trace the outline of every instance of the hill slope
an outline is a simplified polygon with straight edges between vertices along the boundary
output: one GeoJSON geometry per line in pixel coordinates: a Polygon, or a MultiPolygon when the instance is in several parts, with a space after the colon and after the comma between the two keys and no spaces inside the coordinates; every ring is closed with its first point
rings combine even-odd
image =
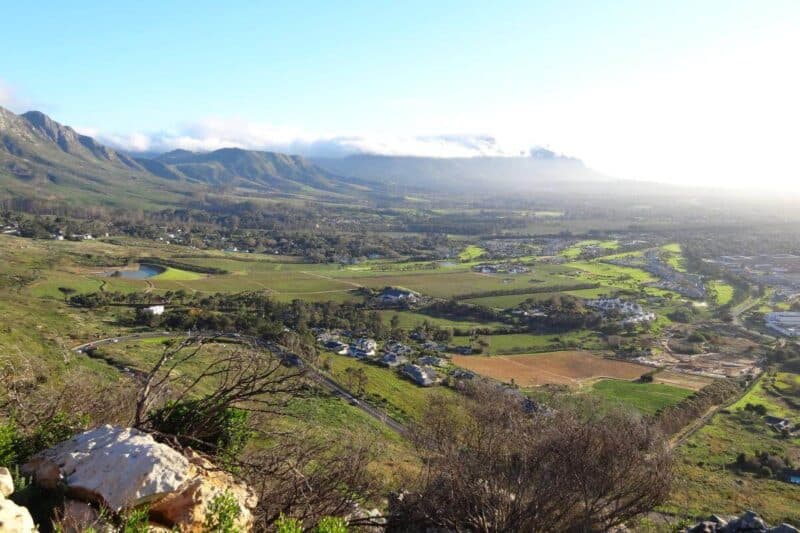
{"type": "Polygon", "coordinates": [[[588,168],[579,160],[558,155],[546,150],[538,149],[526,156],[514,157],[431,158],[425,157],[366,155],[354,155],[341,158],[325,158],[313,159],[314,163],[332,172],[372,180],[378,180],[397,185],[424,188],[441,191],[501,191],[506,192],[549,189],[581,183],[605,181],[604,177],[588,168]]]}
{"type": "Polygon", "coordinates": [[[153,159],[135,158],[107,147],[36,110],[18,116],[0,106],[0,198],[13,198],[36,202],[65,203],[82,207],[96,206],[154,209],[193,202],[203,193],[224,191],[226,195],[246,197],[279,195],[345,199],[361,197],[374,186],[361,180],[348,180],[314,165],[301,157],[275,153],[228,149],[205,153],[174,151],[153,159]]]}

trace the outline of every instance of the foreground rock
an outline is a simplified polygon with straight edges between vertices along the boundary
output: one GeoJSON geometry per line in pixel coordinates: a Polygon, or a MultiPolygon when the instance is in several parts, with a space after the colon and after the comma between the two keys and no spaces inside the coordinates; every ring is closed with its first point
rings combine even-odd
{"type": "Polygon", "coordinates": [[[23,467],[23,473],[33,476],[35,483],[44,488],[65,487],[69,496],[73,499],[97,504],[116,512],[147,505],[150,511],[150,519],[159,524],[184,531],[201,531],[207,508],[215,497],[226,492],[233,495],[240,507],[240,516],[237,525],[243,530],[249,530],[252,525],[251,509],[256,505],[255,498],[246,486],[237,482],[228,474],[218,469],[210,462],[196,454],[184,455],[164,444],[156,442],[149,434],[130,428],[111,427],[107,425],[83,433],[38,455],[23,467]]]}
{"type": "Polygon", "coordinates": [[[714,515],[708,519],[685,529],[683,533],[800,533],[800,530],[788,524],[783,524],[773,527],[769,527],[764,520],[752,511],[746,511],[743,515],[727,520],[721,517],[714,515]]]}
{"type": "Polygon", "coordinates": [[[31,533],[36,531],[33,519],[26,508],[18,505],[12,501],[7,499],[13,492],[14,484],[10,473],[6,467],[0,468],[0,533],[31,533]]]}

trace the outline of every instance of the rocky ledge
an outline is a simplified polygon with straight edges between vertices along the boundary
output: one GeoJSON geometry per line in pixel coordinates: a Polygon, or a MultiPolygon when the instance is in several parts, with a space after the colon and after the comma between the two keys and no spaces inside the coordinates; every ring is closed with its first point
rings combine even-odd
{"type": "Polygon", "coordinates": [[[683,530],[684,533],[800,533],[800,530],[789,524],[781,524],[770,528],[765,521],[756,513],[752,511],[747,511],[739,517],[735,517],[730,519],[726,519],[716,515],[711,516],[708,520],[703,521],[683,530]]]}

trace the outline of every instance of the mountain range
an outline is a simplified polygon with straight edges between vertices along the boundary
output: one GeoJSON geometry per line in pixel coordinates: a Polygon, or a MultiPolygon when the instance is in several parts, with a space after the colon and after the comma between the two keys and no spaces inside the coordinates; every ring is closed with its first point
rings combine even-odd
{"type": "Polygon", "coordinates": [[[16,197],[57,202],[80,200],[81,204],[144,209],[187,204],[206,194],[224,194],[234,198],[283,197],[364,203],[371,198],[414,191],[434,194],[534,192],[604,179],[579,161],[539,148],[521,157],[436,158],[369,155],[353,155],[341,158],[308,159],[297,155],[229,148],[206,152],[176,150],[162,154],[150,154],[146,157],[109,148],[38,111],[18,115],[0,106],[0,198],[16,197]]]}

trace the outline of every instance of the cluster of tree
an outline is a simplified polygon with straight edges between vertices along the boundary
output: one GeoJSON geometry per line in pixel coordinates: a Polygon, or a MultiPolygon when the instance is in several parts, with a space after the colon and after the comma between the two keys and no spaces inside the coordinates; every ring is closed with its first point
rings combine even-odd
{"type": "Polygon", "coordinates": [[[787,371],[800,373],[800,346],[794,343],[777,344],[773,350],[769,351],[766,356],[769,363],[777,366],[787,371]]]}
{"type": "Polygon", "coordinates": [[[667,435],[675,434],[687,425],[704,414],[713,406],[723,404],[731,400],[742,391],[742,384],[732,380],[716,380],[680,402],[665,408],[659,412],[655,420],[656,424],[667,435]]]}
{"type": "Polygon", "coordinates": [[[780,457],[765,451],[760,452],[756,451],[751,457],[743,452],[738,454],[734,466],[740,471],[754,473],[762,477],[769,478],[775,477],[779,479],[783,478],[785,472],[793,469],[793,465],[789,459],[785,457],[780,457]]]}
{"type": "Polygon", "coordinates": [[[508,315],[495,309],[484,306],[472,304],[462,303],[454,299],[438,300],[419,310],[419,312],[435,317],[447,318],[453,320],[486,322],[510,322],[508,315]]]}
{"type": "Polygon", "coordinates": [[[597,311],[585,307],[581,299],[566,294],[555,294],[545,300],[528,300],[523,304],[525,309],[536,309],[542,311],[542,316],[536,315],[527,318],[527,323],[530,330],[535,331],[566,331],[575,329],[596,328],[602,324],[603,316],[597,311]]]}

